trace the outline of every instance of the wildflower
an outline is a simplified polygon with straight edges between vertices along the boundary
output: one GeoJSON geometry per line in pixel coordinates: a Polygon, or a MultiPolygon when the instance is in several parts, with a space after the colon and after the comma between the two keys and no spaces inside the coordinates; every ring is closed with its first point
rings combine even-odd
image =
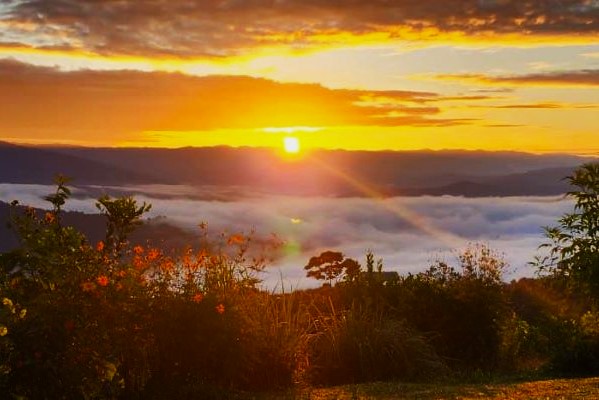
{"type": "Polygon", "coordinates": [[[47,224],[51,224],[55,221],[55,217],[54,213],[50,212],[47,212],[45,215],[44,220],[47,224]]]}
{"type": "Polygon", "coordinates": [[[108,285],[109,281],[108,277],[104,275],[101,275],[96,278],[96,283],[97,281],[98,285],[103,286],[103,287],[108,285]]]}
{"type": "Polygon", "coordinates": [[[118,277],[123,278],[126,276],[127,272],[124,270],[119,270],[116,274],[118,277]]]}
{"type": "Polygon", "coordinates": [[[11,308],[13,307],[13,303],[10,299],[5,297],[2,301],[3,305],[8,306],[6,307],[11,308]]]}
{"type": "Polygon", "coordinates": [[[0,325],[0,337],[6,336],[8,333],[8,328],[6,326],[2,325],[0,325]]]}
{"type": "Polygon", "coordinates": [[[155,249],[151,249],[148,254],[147,259],[148,261],[152,261],[158,258],[160,254],[159,250],[155,249]]]}
{"type": "Polygon", "coordinates": [[[89,292],[94,290],[95,288],[95,284],[92,282],[85,282],[81,284],[81,289],[85,292],[89,292]]]}
{"type": "Polygon", "coordinates": [[[199,303],[203,300],[204,296],[202,293],[196,293],[192,298],[192,299],[195,303],[199,303]]]}
{"type": "Polygon", "coordinates": [[[99,252],[102,252],[104,250],[105,246],[104,242],[103,241],[99,241],[96,246],[96,250],[99,252]]]}
{"type": "Polygon", "coordinates": [[[171,260],[165,260],[165,261],[161,263],[160,267],[165,271],[169,271],[173,270],[174,266],[174,262],[171,260]]]}
{"type": "Polygon", "coordinates": [[[220,303],[215,308],[216,312],[222,315],[225,311],[225,307],[224,304],[220,303]]]}
{"type": "Polygon", "coordinates": [[[234,244],[243,244],[244,242],[244,236],[240,234],[236,234],[229,237],[228,242],[229,245],[234,244]]]}
{"type": "Polygon", "coordinates": [[[21,319],[25,318],[27,311],[27,309],[24,309],[24,308],[20,310],[19,314],[19,318],[21,319]]]}
{"type": "Polygon", "coordinates": [[[137,269],[139,270],[143,268],[144,267],[144,263],[142,259],[138,256],[135,256],[133,259],[133,266],[137,269]]]}
{"type": "Polygon", "coordinates": [[[143,254],[144,250],[144,248],[142,246],[138,245],[133,248],[133,252],[137,255],[139,255],[143,254]]]}

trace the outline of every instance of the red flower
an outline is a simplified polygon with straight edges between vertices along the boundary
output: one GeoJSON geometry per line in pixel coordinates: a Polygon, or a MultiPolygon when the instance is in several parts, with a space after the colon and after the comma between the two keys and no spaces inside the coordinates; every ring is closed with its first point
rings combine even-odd
{"type": "Polygon", "coordinates": [[[45,215],[45,222],[49,224],[53,223],[55,221],[55,217],[54,213],[50,212],[47,212],[45,215]]]}
{"type": "Polygon", "coordinates": [[[101,275],[96,278],[96,282],[99,283],[97,284],[104,287],[108,285],[109,284],[109,280],[107,276],[103,275],[101,275]]]}
{"type": "Polygon", "coordinates": [[[234,244],[243,244],[245,239],[243,235],[239,234],[236,234],[229,237],[228,242],[229,245],[234,244]]]}
{"type": "Polygon", "coordinates": [[[192,298],[193,301],[197,303],[199,303],[203,300],[204,296],[202,293],[196,293],[192,298]]]}
{"type": "Polygon", "coordinates": [[[160,254],[159,250],[155,249],[151,249],[148,254],[147,259],[148,261],[152,261],[158,258],[160,254]]]}
{"type": "Polygon", "coordinates": [[[105,245],[103,241],[99,241],[96,246],[96,250],[99,252],[103,251],[105,247],[105,245]]]}
{"type": "Polygon", "coordinates": [[[144,268],[144,263],[143,259],[136,255],[133,259],[133,266],[138,270],[140,270],[144,268]]]}
{"type": "Polygon", "coordinates": [[[216,312],[222,315],[225,311],[225,306],[221,303],[215,307],[216,312]]]}
{"type": "Polygon", "coordinates": [[[85,282],[80,285],[82,290],[82,291],[87,292],[93,291],[95,288],[95,284],[92,282],[85,282]]]}

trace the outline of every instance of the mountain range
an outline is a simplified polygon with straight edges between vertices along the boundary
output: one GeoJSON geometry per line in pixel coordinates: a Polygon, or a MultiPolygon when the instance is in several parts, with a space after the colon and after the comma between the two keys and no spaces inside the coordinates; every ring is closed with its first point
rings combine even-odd
{"type": "Polygon", "coordinates": [[[564,180],[577,166],[595,159],[587,157],[559,154],[540,155],[514,152],[451,151],[378,151],[314,150],[293,158],[287,157],[272,149],[219,147],[166,149],[162,148],[102,148],[29,146],[0,142],[0,183],[51,184],[54,176],[59,173],[73,178],[73,184],[80,187],[97,186],[135,192],[135,187],[142,185],[185,185],[196,187],[237,188],[241,192],[246,190],[291,195],[356,196],[376,194],[383,196],[452,195],[473,197],[496,196],[555,195],[567,192],[569,184],[564,180]]]}

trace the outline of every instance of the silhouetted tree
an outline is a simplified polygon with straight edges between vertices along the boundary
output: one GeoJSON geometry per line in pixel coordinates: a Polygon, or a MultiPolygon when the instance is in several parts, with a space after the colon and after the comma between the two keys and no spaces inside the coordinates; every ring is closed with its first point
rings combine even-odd
{"type": "Polygon", "coordinates": [[[307,277],[311,277],[320,280],[326,280],[330,285],[344,274],[348,281],[354,281],[359,276],[360,270],[360,265],[357,261],[350,258],[345,258],[341,252],[325,251],[318,256],[312,257],[304,268],[307,272],[307,277]]]}

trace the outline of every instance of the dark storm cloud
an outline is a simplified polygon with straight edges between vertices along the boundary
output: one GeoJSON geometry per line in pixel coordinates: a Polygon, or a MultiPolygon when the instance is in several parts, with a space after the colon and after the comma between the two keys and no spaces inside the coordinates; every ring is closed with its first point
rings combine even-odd
{"type": "Polygon", "coordinates": [[[446,33],[463,33],[470,36],[514,33],[526,36],[553,35],[593,35],[599,31],[599,3],[595,0],[395,0],[209,0],[199,1],[177,0],[122,0],[118,1],[94,0],[15,0],[0,14],[14,37],[27,33],[31,40],[25,44],[37,46],[47,42],[47,37],[53,37],[57,46],[71,46],[103,54],[131,54],[148,56],[165,55],[187,57],[203,56],[216,57],[242,54],[255,47],[289,45],[301,50],[328,44],[342,44],[344,39],[335,38],[336,34],[362,35],[380,32],[388,39],[420,39],[419,33],[428,30],[427,38],[433,39],[446,33]]]}

